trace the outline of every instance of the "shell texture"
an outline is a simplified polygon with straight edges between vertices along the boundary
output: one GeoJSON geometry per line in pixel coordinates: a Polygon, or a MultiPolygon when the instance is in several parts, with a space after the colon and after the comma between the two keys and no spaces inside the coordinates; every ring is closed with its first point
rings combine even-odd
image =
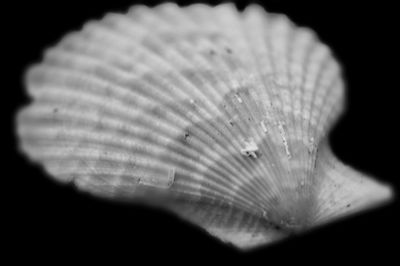
{"type": "Polygon", "coordinates": [[[169,3],[154,7],[134,6],[125,14],[110,13],[98,21],[90,21],[79,31],[68,34],[54,47],[45,51],[43,62],[29,67],[25,79],[26,89],[34,101],[17,114],[17,130],[20,140],[20,148],[30,159],[43,165],[46,172],[59,182],[72,183],[80,190],[115,200],[137,201],[169,209],[179,216],[200,226],[213,235],[240,248],[246,249],[273,242],[378,204],[390,198],[390,188],[344,165],[335,158],[327,144],[327,134],[344,107],[344,86],[339,66],[328,47],[320,42],[312,30],[295,26],[285,15],[270,14],[257,5],[251,5],[242,12],[237,11],[233,4],[224,4],[213,7],[200,4],[182,7],[169,3]]]}

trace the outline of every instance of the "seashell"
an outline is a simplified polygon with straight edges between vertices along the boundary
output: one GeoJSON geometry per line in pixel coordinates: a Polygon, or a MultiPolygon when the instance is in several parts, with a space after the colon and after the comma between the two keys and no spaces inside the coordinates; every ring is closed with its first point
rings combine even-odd
{"type": "Polygon", "coordinates": [[[126,14],[108,14],[101,20],[88,22],[82,30],[67,35],[54,47],[46,51],[42,62],[29,68],[25,80],[27,91],[34,101],[17,114],[17,131],[20,141],[20,149],[32,160],[42,165],[47,173],[58,182],[75,184],[78,189],[113,200],[127,200],[166,208],[181,217],[203,228],[215,237],[244,249],[271,243],[375,206],[389,200],[393,194],[390,187],[364,175],[338,161],[329,147],[327,139],[328,133],[344,109],[344,85],[339,66],[328,47],[320,42],[311,30],[298,27],[283,15],[271,14],[255,4],[240,12],[231,3],[213,7],[200,4],[182,7],[169,3],[152,8],[134,5],[126,14]]]}

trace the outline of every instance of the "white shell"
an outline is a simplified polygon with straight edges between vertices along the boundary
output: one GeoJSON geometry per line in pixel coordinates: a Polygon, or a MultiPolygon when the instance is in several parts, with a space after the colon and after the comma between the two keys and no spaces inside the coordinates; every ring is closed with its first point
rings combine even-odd
{"type": "Polygon", "coordinates": [[[47,172],[60,182],[73,182],[79,189],[104,197],[144,202],[167,208],[221,239],[242,248],[249,248],[281,239],[289,235],[371,207],[390,198],[391,189],[336,161],[327,144],[327,133],[344,108],[344,87],[339,67],[328,47],[321,43],[311,30],[297,27],[284,16],[266,13],[260,6],[252,5],[239,13],[231,3],[213,7],[197,4],[182,8],[172,4],[164,4],[153,8],[134,6],[126,15],[108,14],[101,20],[87,23],[81,31],[69,34],[54,47],[46,51],[43,62],[30,68],[26,76],[26,87],[34,101],[17,115],[17,128],[21,148],[31,159],[42,164],[47,172]]]}

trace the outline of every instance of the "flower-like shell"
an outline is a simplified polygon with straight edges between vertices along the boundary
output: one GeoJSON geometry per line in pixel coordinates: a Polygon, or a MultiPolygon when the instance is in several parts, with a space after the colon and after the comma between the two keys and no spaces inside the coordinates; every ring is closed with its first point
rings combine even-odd
{"type": "Polygon", "coordinates": [[[126,14],[107,14],[103,19],[87,23],[81,31],[68,34],[54,47],[47,50],[41,63],[30,67],[26,75],[26,88],[34,101],[17,114],[17,127],[21,150],[33,160],[43,165],[47,173],[60,182],[73,183],[80,189],[102,197],[140,201],[169,209],[221,239],[242,248],[248,248],[271,242],[364,209],[390,198],[391,189],[336,161],[327,143],[327,134],[344,107],[344,86],[339,66],[326,45],[322,44],[311,30],[297,27],[284,16],[265,12],[260,6],[252,5],[239,13],[231,3],[213,7],[198,4],[182,8],[172,4],[164,4],[153,8],[135,6],[126,14]]]}

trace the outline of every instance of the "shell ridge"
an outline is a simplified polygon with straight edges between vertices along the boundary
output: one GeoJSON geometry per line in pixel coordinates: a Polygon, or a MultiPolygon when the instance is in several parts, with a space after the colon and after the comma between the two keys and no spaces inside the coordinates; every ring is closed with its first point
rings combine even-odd
{"type": "MultiPolygon", "coordinates": [[[[245,43],[242,47],[247,47],[246,51],[249,55],[251,62],[248,63],[251,64],[257,64],[255,56],[252,52],[252,50],[249,42],[245,32],[243,28],[243,22],[239,22],[238,20],[237,27],[239,30],[241,36],[236,38],[238,38],[238,39],[242,36],[244,36],[240,39],[243,39],[245,43]]],[[[262,136],[260,131],[256,131],[250,134],[257,136],[255,137],[262,139],[262,136]]],[[[271,171],[265,167],[263,167],[263,172],[264,172],[262,176],[269,176],[269,174],[267,174],[271,171]]],[[[277,188],[274,187],[267,189],[267,192],[270,191],[273,193],[277,193],[276,189],[277,188]]],[[[251,113],[251,109],[245,100],[244,104],[244,108],[247,107],[248,112],[251,113]]],[[[261,146],[261,152],[264,154],[268,154],[266,150],[262,144],[261,146]]],[[[257,121],[257,115],[251,114],[251,119],[257,121]]],[[[262,109],[256,104],[255,103],[254,108],[255,110],[260,109],[262,109]]],[[[277,165],[280,162],[276,162],[277,165]]],[[[256,71],[257,67],[254,69],[256,71]]],[[[252,89],[257,89],[256,87],[252,89]]],[[[253,100],[253,102],[255,102],[256,103],[257,102],[253,100]]]]}
{"type": "MultiPolygon", "coordinates": [[[[278,172],[281,168],[280,161],[275,160],[271,162],[271,164],[273,171],[273,176],[278,180],[281,178],[278,172]]],[[[250,6],[249,8],[245,10],[246,17],[247,19],[246,23],[252,23],[248,20],[255,18],[257,14],[248,14],[251,12],[263,12],[263,11],[254,7],[255,9],[250,10],[250,6]]],[[[263,87],[264,89],[262,93],[264,93],[267,95],[267,99],[274,98],[266,90],[269,86],[262,77],[262,73],[258,71],[260,79],[260,82],[264,85],[263,87]]],[[[249,31],[244,33],[247,35],[246,41],[247,39],[250,43],[250,38],[254,44],[258,42],[255,41],[254,35],[248,35],[253,31],[249,31]]],[[[273,102],[269,101],[268,107],[271,109],[266,113],[274,113],[276,109],[273,102]]],[[[267,118],[273,121],[269,123],[271,128],[272,128],[277,124],[275,119],[272,115],[267,118]]],[[[279,153],[276,147],[273,146],[266,143],[267,147],[271,149],[271,153],[279,153]]],[[[267,134],[271,134],[268,138],[273,138],[276,133],[272,130],[267,134]]],[[[278,191],[277,194],[284,193],[279,186],[277,187],[278,191]]],[[[258,58],[258,59],[263,58],[259,55],[255,55],[253,52],[253,58],[258,58]]],[[[252,24],[249,24],[249,28],[259,28],[256,26],[252,27],[252,24]]],[[[253,50],[258,46],[254,45],[253,50]]],[[[264,62],[269,62],[268,60],[264,60],[264,62]]],[[[260,69],[260,66],[257,66],[257,69],[260,69]]],[[[274,144],[274,140],[270,143],[274,144]]],[[[275,183],[279,184],[279,180],[275,183]]],[[[256,64],[259,61],[255,60],[256,64]]],[[[260,47],[263,45],[257,45],[260,47]]],[[[268,158],[271,160],[272,158],[268,158]]]]}
{"type": "MultiPolygon", "coordinates": [[[[241,106],[235,102],[233,102],[233,106],[235,106],[235,109],[241,106]]],[[[236,112],[239,113],[240,115],[240,112],[236,112]]],[[[228,71],[228,73],[229,73],[229,72],[228,71]]],[[[240,102],[239,101],[239,103],[240,103],[240,102]]],[[[243,103],[243,102],[242,101],[242,103],[243,103]]],[[[239,126],[240,128],[240,125],[239,126]]]]}
{"type": "MultiPolygon", "coordinates": [[[[260,69],[260,67],[258,61],[259,57],[257,56],[252,52],[254,48],[255,47],[250,45],[250,39],[254,39],[243,29],[244,24],[241,28],[242,32],[245,36],[245,40],[247,40],[249,46],[253,48],[250,52],[253,59],[253,62],[257,65],[256,69],[260,69]]],[[[280,163],[279,161],[275,160],[273,163],[272,167],[274,175],[277,178],[281,177],[280,176],[277,171],[283,167],[280,163]]],[[[261,72],[258,71],[258,75],[260,78],[260,82],[264,85],[263,88],[267,88],[269,87],[263,78],[261,72]]],[[[282,193],[283,192],[279,186],[277,186],[277,190],[275,193],[278,195],[282,193]]],[[[270,106],[272,109],[274,113],[276,109],[273,104],[271,101],[270,106]]],[[[271,153],[277,150],[270,145],[267,146],[271,149],[271,153]]],[[[249,20],[252,16],[256,16],[256,14],[250,14],[247,13],[249,20]]],[[[259,9],[256,9],[258,10],[254,12],[264,12],[259,9]]],[[[273,121],[275,121],[273,117],[269,117],[268,119],[273,119],[273,121]]],[[[249,10],[250,8],[246,11],[249,12],[253,12],[249,10]]],[[[271,95],[269,95],[268,98],[271,98],[271,95]]],[[[252,7],[255,8],[260,8],[258,7],[252,7]]],[[[271,125],[273,126],[275,122],[271,125]]],[[[273,131],[270,133],[273,134],[273,131]]],[[[254,43],[256,42],[251,42],[254,43]]],[[[265,92],[268,94],[266,91],[265,92]]]]}
{"type": "MultiPolygon", "coordinates": [[[[277,117],[272,118],[274,126],[280,125],[281,132],[279,134],[277,131],[277,136],[278,140],[281,136],[284,141],[285,137],[284,136],[285,132],[283,129],[281,124],[283,120],[282,117],[282,112],[280,112],[278,107],[274,101],[279,101],[279,93],[277,92],[271,95],[272,100],[271,107],[273,111],[277,116],[277,117]],[[283,134],[282,136],[278,135],[283,134]]],[[[285,180],[286,178],[285,184],[291,180],[285,177],[288,172],[290,177],[290,168],[284,166],[284,161],[280,161],[283,163],[277,162],[279,171],[280,172],[276,175],[280,177],[279,180],[285,180]]],[[[285,214],[280,209],[279,211],[280,205],[276,205],[274,210],[275,214],[275,219],[280,219],[279,216],[283,217],[285,214]]],[[[269,83],[265,78],[267,78],[259,71],[259,75],[263,77],[262,81],[265,87],[266,88],[270,88],[273,90],[274,85],[269,83]]],[[[272,71],[277,68],[273,66],[272,54],[267,52],[266,56],[270,59],[268,61],[272,67],[272,71]]],[[[267,49],[271,49],[269,41],[265,41],[265,35],[262,41],[266,46],[267,48],[262,52],[266,53],[267,49]]],[[[278,187],[279,189],[279,197],[281,197],[280,195],[284,195],[284,186],[278,187]]],[[[257,58],[260,59],[260,57],[256,57],[253,53],[253,57],[258,64],[257,58]]],[[[266,23],[263,20],[262,23],[266,23]]],[[[278,102],[279,106],[281,104],[278,102]]],[[[257,68],[260,69],[260,67],[257,68]]],[[[278,153],[279,155],[279,150],[278,153]]]]}

